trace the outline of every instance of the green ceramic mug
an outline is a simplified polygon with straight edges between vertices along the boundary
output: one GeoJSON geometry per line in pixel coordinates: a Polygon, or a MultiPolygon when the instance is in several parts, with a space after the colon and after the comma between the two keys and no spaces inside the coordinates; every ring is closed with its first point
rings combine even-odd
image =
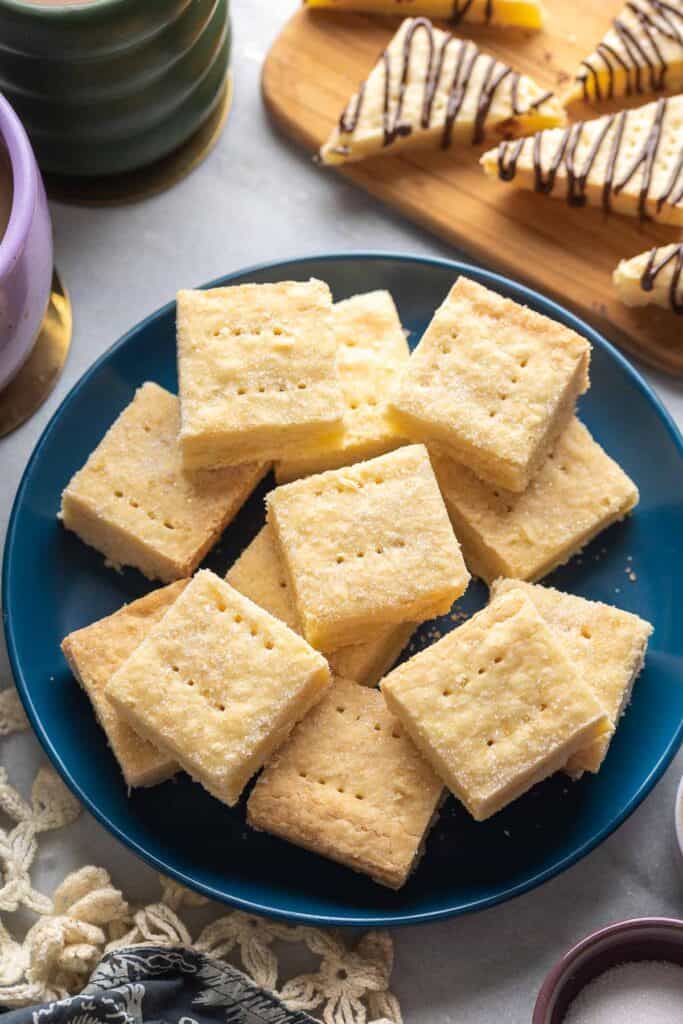
{"type": "Polygon", "coordinates": [[[71,175],[108,175],[138,169],[173,151],[190,137],[212,113],[224,90],[230,51],[228,0],[0,0],[0,89],[21,116],[43,172],[71,175]]]}

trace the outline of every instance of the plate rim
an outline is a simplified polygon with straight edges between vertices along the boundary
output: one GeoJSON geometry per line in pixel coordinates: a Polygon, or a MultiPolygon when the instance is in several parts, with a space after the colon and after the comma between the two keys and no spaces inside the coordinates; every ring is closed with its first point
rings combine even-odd
{"type": "MultiPolygon", "coordinates": [[[[153,322],[169,314],[175,305],[174,298],[136,323],[101,354],[74,383],[59,404],[42,431],[23,470],[14,498],[6,534],[2,572],[3,625],[10,664],[16,688],[34,733],[65,784],[84,806],[107,831],[150,866],[215,901],[245,911],[283,920],[329,927],[390,927],[428,923],[487,909],[527,893],[565,872],[599,846],[623,824],[652,791],[670,765],[683,741],[683,719],[657,762],[633,795],[610,821],[592,837],[551,866],[490,896],[474,899],[465,904],[443,906],[435,910],[371,912],[367,914],[312,913],[270,906],[257,900],[227,894],[171,865],[131,837],[99,808],[68,771],[35,709],[27,682],[20,664],[15,635],[8,611],[15,541],[23,499],[33,467],[40,457],[43,448],[64,411],[110,357],[153,322]]],[[[347,251],[308,254],[254,264],[215,278],[197,287],[204,289],[226,285],[238,278],[295,264],[355,261],[386,261],[421,264],[471,276],[495,290],[501,289],[544,310],[545,315],[556,317],[600,348],[604,349],[653,407],[670,436],[683,463],[683,438],[673,418],[655,391],[629,359],[595,328],[553,299],[507,276],[462,260],[380,250],[347,251]]]]}

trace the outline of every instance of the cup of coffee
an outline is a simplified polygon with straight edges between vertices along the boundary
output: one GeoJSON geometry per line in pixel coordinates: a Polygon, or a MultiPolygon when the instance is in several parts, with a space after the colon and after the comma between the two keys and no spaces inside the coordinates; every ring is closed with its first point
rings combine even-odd
{"type": "Polygon", "coordinates": [[[29,134],[42,171],[69,176],[103,176],[135,170],[148,165],[182,145],[203,125],[222,98],[229,61],[230,39],[228,0],[0,0],[0,60],[4,93],[19,114],[29,134]]]}
{"type": "MultiPolygon", "coordinates": [[[[8,102],[0,94],[0,391],[18,371],[28,356],[39,333],[50,295],[53,265],[52,231],[44,187],[28,137],[18,117],[8,102]]],[[[0,406],[3,400],[0,392],[0,406]]]]}

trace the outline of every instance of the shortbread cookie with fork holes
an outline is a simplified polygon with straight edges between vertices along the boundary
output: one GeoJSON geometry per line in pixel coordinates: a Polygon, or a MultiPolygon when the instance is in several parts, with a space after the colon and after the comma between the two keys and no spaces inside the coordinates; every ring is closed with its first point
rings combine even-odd
{"type": "Polygon", "coordinates": [[[629,0],[618,13],[594,51],[582,61],[567,103],[578,100],[597,101],[614,99],[621,96],[663,91],[678,92],[683,88],[683,0],[629,0]]]}
{"type": "Polygon", "coordinates": [[[116,673],[104,693],[138,734],[172,757],[210,793],[229,805],[235,804],[248,780],[268,759],[294,726],[320,698],[332,679],[325,659],[278,619],[261,609],[208,570],[202,570],[196,575],[164,617],[116,673]]]}
{"type": "Polygon", "coordinates": [[[516,494],[486,485],[471,471],[437,450],[432,450],[432,460],[445,502],[471,572],[489,582],[503,576],[536,581],[566,562],[603,530],[625,517],[637,504],[639,497],[637,486],[593,439],[584,425],[574,418],[564,432],[525,492],[516,494]]]}
{"type": "Polygon", "coordinates": [[[643,667],[648,641],[654,627],[638,616],[615,607],[550,588],[513,580],[500,579],[494,582],[491,594],[494,598],[512,591],[519,591],[532,601],[567,653],[581,680],[590,686],[609,719],[610,727],[602,736],[572,756],[564,769],[573,777],[578,777],[586,771],[597,773],[606,755],[617,725],[630,700],[633,685],[643,667]]]}
{"type": "Polygon", "coordinates": [[[335,468],[377,456],[395,448],[405,442],[386,417],[386,399],[409,355],[409,349],[391,294],[385,290],[355,295],[332,306],[332,325],[336,348],[336,363],[345,404],[343,436],[336,442],[308,453],[304,446],[301,453],[276,465],[276,479],[281,483],[322,471],[335,468]]]}
{"type": "Polygon", "coordinates": [[[403,885],[420,856],[428,830],[436,816],[443,793],[443,785],[385,705],[380,693],[336,677],[329,692],[295,730],[258,780],[247,803],[248,823],[366,874],[379,883],[397,889],[403,885]]]}
{"type": "Polygon", "coordinates": [[[122,412],[82,468],[73,477],[63,492],[60,517],[65,527],[77,534],[85,543],[101,552],[114,567],[133,566],[149,578],[168,582],[190,576],[268,470],[267,463],[250,463],[212,473],[185,473],[178,442],[179,399],[154,383],[146,383],[136,392],[132,401],[122,412]]]}
{"type": "Polygon", "coordinates": [[[202,291],[182,290],[177,297],[178,374],[181,405],[180,441],[185,467],[213,469],[252,460],[281,459],[301,449],[334,441],[342,434],[344,406],[335,363],[335,346],[331,326],[331,297],[328,285],[318,281],[248,284],[202,291]]]}
{"type": "Polygon", "coordinates": [[[499,295],[465,277],[459,278],[435,315],[409,361],[398,388],[390,400],[390,410],[398,429],[414,440],[440,444],[452,458],[470,467],[482,480],[518,493],[524,490],[541,465],[550,448],[573,415],[577,397],[588,388],[590,344],[573,331],[548,318],[499,295]]]}
{"type": "Polygon", "coordinates": [[[327,652],[352,644],[373,640],[379,628],[423,620],[448,611],[455,599],[464,594],[469,578],[424,445],[411,445],[371,460],[283,485],[267,495],[268,519],[277,541],[303,634],[314,647],[327,652]]]}
{"type": "Polygon", "coordinates": [[[391,712],[397,716],[434,769],[477,821],[486,819],[530,789],[535,784],[565,766],[572,755],[609,730],[609,721],[590,688],[581,681],[565,652],[531,601],[520,593],[507,593],[493,600],[485,609],[385,677],[380,686],[391,712]]]}
{"type": "Polygon", "coordinates": [[[176,761],[139,736],[111,703],[104,690],[115,673],[163,617],[187,585],[187,581],[181,580],[158,589],[134,601],[108,616],[67,635],[62,642],[61,647],[70,669],[88,696],[113,753],[118,762],[127,785],[131,788],[154,785],[172,776],[178,769],[176,761]]]}
{"type": "MultiPolygon", "coordinates": [[[[300,632],[298,619],[279,551],[270,526],[267,523],[242,553],[225,576],[228,583],[267,611],[279,618],[295,631],[300,632]]],[[[402,623],[396,626],[378,629],[372,641],[341,648],[329,654],[328,660],[332,673],[367,686],[374,686],[381,677],[393,664],[409,640],[416,627],[417,623],[402,623]]]]}
{"type": "Polygon", "coordinates": [[[566,112],[554,94],[492,55],[484,52],[471,40],[462,39],[435,27],[426,17],[404,20],[364,82],[350,99],[320,152],[322,164],[338,164],[417,148],[446,149],[453,145],[475,145],[492,136],[506,137],[521,135],[566,123],[566,112]]]}
{"type": "Polygon", "coordinates": [[[480,162],[486,174],[521,188],[567,200],[574,207],[595,206],[627,215],[674,225],[683,225],[683,94],[660,99],[641,107],[607,115],[590,121],[576,122],[565,129],[555,128],[512,142],[507,141],[483,155],[480,162]]]}
{"type": "Polygon", "coordinates": [[[620,261],[613,275],[613,282],[621,301],[628,306],[635,307],[645,306],[651,304],[670,309],[678,315],[683,315],[683,243],[675,243],[667,246],[656,247],[632,258],[620,261]]]}
{"type": "MultiPolygon", "coordinates": [[[[512,26],[530,29],[540,29],[544,23],[545,13],[541,0],[414,0],[410,4],[411,14],[447,20],[455,24],[462,22],[475,23],[504,27],[512,26]]],[[[303,0],[307,7],[388,15],[404,15],[406,11],[406,0],[303,0]]]]}

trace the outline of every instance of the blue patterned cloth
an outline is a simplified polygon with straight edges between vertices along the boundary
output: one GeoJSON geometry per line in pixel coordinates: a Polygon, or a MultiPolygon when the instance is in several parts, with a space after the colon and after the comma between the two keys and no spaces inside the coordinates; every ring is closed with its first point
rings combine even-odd
{"type": "Polygon", "coordinates": [[[94,972],[88,985],[79,995],[45,1004],[7,1012],[2,1015],[2,1024],[217,1024],[317,1024],[306,1013],[290,1010],[273,994],[258,987],[236,968],[186,948],[131,947],[106,954],[94,972]]]}

